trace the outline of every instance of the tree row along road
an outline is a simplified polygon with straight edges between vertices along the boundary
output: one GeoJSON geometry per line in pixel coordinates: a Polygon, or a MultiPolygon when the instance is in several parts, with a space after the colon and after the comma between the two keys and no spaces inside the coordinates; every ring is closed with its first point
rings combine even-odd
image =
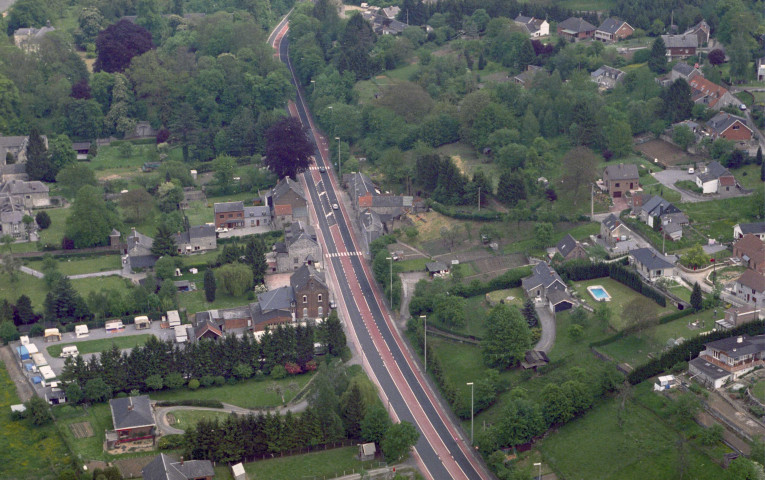
{"type": "Polygon", "coordinates": [[[310,170],[300,175],[300,180],[306,190],[310,213],[316,224],[318,236],[324,250],[328,277],[338,295],[338,305],[347,321],[351,338],[362,352],[362,365],[380,389],[392,417],[397,420],[406,420],[416,425],[422,434],[415,447],[415,454],[426,477],[433,479],[487,479],[491,477],[449,416],[406,351],[406,347],[391,323],[391,317],[384,303],[379,289],[372,279],[371,271],[365,261],[357,255],[344,256],[331,254],[360,252],[349,224],[344,204],[338,199],[338,187],[329,161],[326,142],[313,125],[288,57],[287,21],[283,20],[268,39],[292,73],[292,81],[297,90],[297,103],[289,105],[289,112],[310,129],[312,140],[317,148],[317,165],[327,167],[327,173],[310,170]],[[340,210],[335,211],[329,206],[336,203],[340,205],[340,210]]]}

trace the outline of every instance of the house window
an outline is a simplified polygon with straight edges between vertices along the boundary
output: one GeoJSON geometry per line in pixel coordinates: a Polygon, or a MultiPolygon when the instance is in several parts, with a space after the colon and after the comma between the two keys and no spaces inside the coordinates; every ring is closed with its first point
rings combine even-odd
{"type": "Polygon", "coordinates": [[[616,188],[620,187],[620,183],[616,182],[618,183],[615,183],[615,187],[618,187],[616,188]]]}
{"type": "Polygon", "coordinates": [[[657,270],[656,273],[657,276],[661,276],[662,274],[662,270],[657,270]]]}
{"type": "Polygon", "coordinates": [[[308,299],[307,295],[303,295],[303,303],[306,304],[308,300],[308,299]]]}
{"type": "Polygon", "coordinates": [[[323,308],[324,307],[320,306],[318,308],[318,315],[319,317],[323,316],[323,308]]]}
{"type": "Polygon", "coordinates": [[[740,128],[740,126],[739,125],[735,125],[731,128],[734,130],[739,130],[740,128]]]}
{"type": "Polygon", "coordinates": [[[225,218],[225,216],[226,215],[222,214],[220,216],[221,219],[225,218]]]}
{"type": "Polygon", "coordinates": [[[294,257],[294,264],[297,264],[298,262],[298,257],[294,257]]]}
{"type": "Polygon", "coordinates": [[[303,308],[303,318],[309,317],[308,316],[308,308],[303,308]]]}
{"type": "Polygon", "coordinates": [[[318,294],[317,296],[317,300],[318,302],[322,302],[322,294],[318,294]]]}
{"type": "Polygon", "coordinates": [[[228,218],[233,218],[233,214],[230,213],[228,216],[228,218]]]}

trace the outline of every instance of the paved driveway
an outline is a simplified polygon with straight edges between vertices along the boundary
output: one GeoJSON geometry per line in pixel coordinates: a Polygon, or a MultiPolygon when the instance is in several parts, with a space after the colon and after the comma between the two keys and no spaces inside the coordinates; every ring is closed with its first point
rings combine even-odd
{"type": "Polygon", "coordinates": [[[556,333],[556,328],[555,319],[552,313],[548,309],[545,302],[541,302],[535,304],[535,309],[539,317],[539,322],[542,332],[540,339],[534,348],[536,350],[541,350],[548,354],[554,344],[556,333]]]}

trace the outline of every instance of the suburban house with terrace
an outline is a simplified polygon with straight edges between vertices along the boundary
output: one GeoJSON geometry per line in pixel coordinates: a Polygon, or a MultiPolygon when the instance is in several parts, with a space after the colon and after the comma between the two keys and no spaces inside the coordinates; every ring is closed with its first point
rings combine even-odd
{"type": "Polygon", "coordinates": [[[215,475],[214,467],[209,460],[184,460],[182,457],[179,461],[163,453],[162,453],[144,467],[141,472],[143,480],[212,480],[215,475]]]}
{"type": "Polygon", "coordinates": [[[733,294],[739,299],[749,305],[762,306],[765,299],[765,275],[754,270],[748,269],[733,283],[733,294]]]}
{"type": "Polygon", "coordinates": [[[579,259],[588,259],[589,255],[581,244],[568,233],[556,246],[556,252],[561,255],[564,261],[579,259]]]}
{"type": "Polygon", "coordinates": [[[652,282],[663,277],[674,277],[676,273],[674,264],[669,261],[657,251],[651,248],[640,248],[631,250],[629,254],[630,262],[643,277],[652,282]]]}
{"type": "Polygon", "coordinates": [[[620,241],[626,240],[630,237],[631,232],[627,226],[622,223],[620,219],[613,214],[609,214],[602,222],[601,225],[600,234],[607,246],[613,247],[620,241]]]}
{"type": "Polygon", "coordinates": [[[736,241],[733,245],[733,257],[740,259],[744,266],[760,273],[765,273],[765,243],[757,236],[750,234],[745,234],[742,238],[736,241]]]}
{"type": "Polygon", "coordinates": [[[732,173],[726,168],[716,161],[712,161],[707,165],[699,169],[695,181],[696,185],[701,188],[704,194],[718,194],[733,193],[737,191],[737,183],[732,173]]]}
{"type": "Polygon", "coordinates": [[[759,335],[752,337],[745,335],[741,335],[713,341],[705,344],[705,349],[698,356],[689,362],[689,373],[694,376],[700,381],[715,388],[720,388],[729,381],[734,381],[757,367],[765,366],[765,335],[759,335]]]}
{"type": "Polygon", "coordinates": [[[686,35],[661,35],[661,37],[664,42],[666,49],[666,54],[669,60],[684,59],[696,55],[696,51],[698,47],[698,36],[691,34],[686,35]]]}
{"type": "Polygon", "coordinates": [[[606,43],[614,43],[629,37],[634,33],[634,28],[624,21],[613,17],[609,17],[595,30],[594,39],[606,43]]]}
{"type": "Polygon", "coordinates": [[[537,19],[533,17],[527,17],[520,14],[514,19],[514,23],[520,27],[529,37],[534,38],[545,36],[549,35],[549,23],[543,19],[537,19]]]}
{"type": "Polygon", "coordinates": [[[568,293],[566,285],[554,269],[547,262],[540,262],[533,268],[531,277],[522,278],[522,286],[527,296],[536,302],[544,302],[552,313],[566,310],[574,307],[574,302],[568,293]]]}
{"type": "Polygon", "coordinates": [[[114,430],[106,432],[106,441],[109,449],[124,443],[151,440],[153,445],[156,434],[156,425],[149,397],[144,395],[121,398],[114,398],[109,401],[114,430]]]}
{"type": "Polygon", "coordinates": [[[558,36],[566,39],[570,41],[577,41],[593,37],[597,27],[596,27],[580,17],[571,17],[558,24],[557,29],[558,36]]]}
{"type": "Polygon", "coordinates": [[[603,179],[607,192],[614,198],[620,198],[633,191],[639,189],[639,175],[637,165],[633,164],[621,164],[608,165],[605,169],[603,175],[603,179]]]}
{"type": "Polygon", "coordinates": [[[741,104],[741,101],[730,93],[727,89],[714,83],[700,75],[696,75],[688,81],[692,90],[691,94],[693,102],[697,104],[701,104],[711,109],[718,110],[722,109],[728,106],[737,106],[741,104]]]}
{"type": "Polygon", "coordinates": [[[751,234],[765,241],[765,222],[758,222],[754,223],[746,223],[736,224],[733,228],[733,238],[738,239],[743,238],[743,236],[747,234],[751,234]]]}

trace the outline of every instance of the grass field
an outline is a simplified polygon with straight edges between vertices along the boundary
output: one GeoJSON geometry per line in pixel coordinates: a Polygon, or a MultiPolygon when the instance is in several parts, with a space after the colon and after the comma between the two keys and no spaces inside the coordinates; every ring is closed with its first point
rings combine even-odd
{"type": "Polygon", "coordinates": [[[682,209],[690,218],[695,228],[708,237],[717,239],[721,241],[728,241],[732,240],[734,225],[741,222],[755,221],[755,219],[749,216],[751,211],[752,197],[736,197],[738,198],[724,199],[709,202],[687,203],[682,205],[682,209]]]}
{"type": "MultiPolygon", "coordinates": [[[[542,441],[539,447],[543,455],[543,461],[551,465],[560,478],[574,479],[639,480],[650,478],[678,478],[678,466],[680,462],[676,445],[678,433],[658,418],[656,414],[637,402],[629,402],[623,415],[624,422],[621,427],[618,422],[618,399],[610,399],[594,408],[584,416],[565,425],[542,441]]],[[[722,478],[723,471],[710,457],[693,442],[689,442],[686,451],[687,477],[701,480],[722,478]]],[[[650,390],[650,381],[636,387],[636,395],[655,395],[650,390]]]]}
{"type": "Polygon", "coordinates": [[[44,211],[49,215],[51,222],[50,226],[44,230],[40,230],[40,241],[44,244],[49,244],[60,248],[62,239],[64,235],[66,220],[70,212],[70,208],[51,208],[44,211]]]}
{"type": "Polygon", "coordinates": [[[763,402],[765,402],[765,379],[760,379],[753,385],[750,388],[751,393],[758,399],[763,402]]]}
{"type": "Polygon", "coordinates": [[[356,457],[359,450],[355,447],[346,447],[300,455],[271,459],[245,464],[245,470],[250,478],[268,480],[287,480],[331,478],[339,477],[346,474],[357,473],[363,468],[368,469],[378,464],[374,461],[360,462],[356,457]]]}
{"type": "Polygon", "coordinates": [[[139,334],[141,335],[118,336],[113,338],[109,338],[53,345],[46,348],[49,354],[53,357],[59,357],[64,347],[76,345],[80,354],[98,353],[111,348],[113,344],[121,349],[132,348],[136,346],[145,344],[152,335],[150,334],[139,334]]]}
{"type": "Polygon", "coordinates": [[[739,184],[740,182],[744,188],[761,190],[763,187],[763,183],[760,179],[760,166],[755,164],[750,164],[737,169],[731,170],[739,184]]]}
{"type": "Polygon", "coordinates": [[[33,426],[27,420],[15,421],[11,419],[10,405],[21,403],[17,395],[15,386],[7,372],[4,365],[0,363],[0,429],[4,432],[0,436],[0,478],[9,479],[31,479],[50,480],[58,478],[56,472],[68,464],[72,460],[69,452],[53,424],[44,426],[33,426]]]}
{"type": "MultiPolygon", "coordinates": [[[[637,298],[642,298],[649,302],[654,302],[628,287],[610,278],[606,277],[584,281],[574,282],[574,289],[585,302],[594,308],[599,302],[595,301],[587,290],[587,286],[602,285],[612,298],[608,304],[612,312],[611,326],[618,331],[625,327],[623,316],[624,308],[629,302],[637,298]]],[[[659,315],[663,315],[670,312],[674,311],[674,307],[669,306],[663,308],[656,305],[659,315]]]]}
{"type": "MultiPolygon", "coordinates": [[[[64,275],[74,275],[104,271],[121,269],[121,258],[117,253],[112,255],[106,255],[60,258],[56,258],[58,265],[58,270],[64,275]]],[[[29,267],[41,271],[42,269],[42,258],[37,259],[29,259],[24,262],[29,267]]]]}
{"type": "Polygon", "coordinates": [[[278,380],[267,379],[262,381],[252,379],[232,385],[225,385],[216,387],[202,388],[195,391],[184,389],[169,391],[152,392],[151,396],[153,400],[179,400],[190,399],[217,400],[245,408],[264,408],[282,405],[281,395],[273,389],[276,384],[284,390],[284,397],[286,402],[291,401],[295,396],[309,381],[312,377],[311,372],[278,380]]]}
{"type": "Polygon", "coordinates": [[[216,418],[220,421],[222,421],[231,415],[231,413],[210,411],[206,410],[175,410],[170,413],[175,419],[175,423],[172,423],[172,427],[184,430],[195,427],[198,422],[203,419],[212,420],[216,418]]]}

